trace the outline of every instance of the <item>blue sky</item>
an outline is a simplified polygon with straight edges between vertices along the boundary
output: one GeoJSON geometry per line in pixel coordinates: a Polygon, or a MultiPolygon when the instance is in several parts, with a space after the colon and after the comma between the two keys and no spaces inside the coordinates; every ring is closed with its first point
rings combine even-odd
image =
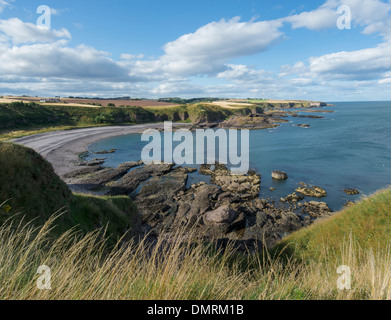
{"type": "Polygon", "coordinates": [[[180,1],[176,0],[112,1],[64,1],[0,0],[0,95],[21,95],[99,96],[103,97],[124,96],[153,98],[178,96],[185,97],[207,96],[240,98],[255,97],[282,99],[302,99],[332,101],[357,100],[391,100],[391,0],[322,0],[318,1],[266,0],[260,1],[238,0],[180,1]],[[36,12],[40,4],[51,7],[51,28],[38,27],[36,23],[39,16],[36,12]],[[351,29],[339,29],[336,22],[349,13],[351,18],[351,29]],[[346,9],[336,12],[341,6],[346,9]]]}

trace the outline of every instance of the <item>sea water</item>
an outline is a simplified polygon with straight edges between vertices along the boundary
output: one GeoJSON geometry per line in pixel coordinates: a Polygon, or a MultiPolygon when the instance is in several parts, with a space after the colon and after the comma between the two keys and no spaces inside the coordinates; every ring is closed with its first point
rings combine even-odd
{"type": "MultiPolygon", "coordinates": [[[[261,198],[271,198],[277,200],[294,192],[301,182],[322,187],[328,192],[328,196],[320,201],[326,201],[333,210],[340,210],[347,201],[354,201],[365,195],[369,195],[380,189],[391,186],[391,102],[330,102],[336,106],[324,108],[335,113],[312,113],[296,111],[301,115],[313,115],[325,117],[322,119],[301,118],[289,117],[290,123],[282,124],[278,129],[254,130],[250,132],[250,168],[255,169],[262,175],[261,198]],[[271,173],[274,169],[287,172],[289,177],[288,181],[276,181],[271,178],[271,173]],[[362,193],[357,196],[348,196],[343,191],[348,188],[353,188],[358,190],[362,193]],[[311,128],[300,128],[293,124],[309,124],[311,128]],[[269,191],[272,186],[276,191],[269,191]]],[[[147,142],[141,142],[141,135],[133,134],[101,140],[89,146],[91,157],[107,158],[105,166],[116,167],[123,162],[140,160],[142,149],[146,146],[147,142]],[[101,156],[92,153],[113,148],[118,150],[115,153],[101,156]]],[[[189,185],[199,181],[205,181],[209,179],[198,174],[192,174],[189,180],[189,185]]]]}

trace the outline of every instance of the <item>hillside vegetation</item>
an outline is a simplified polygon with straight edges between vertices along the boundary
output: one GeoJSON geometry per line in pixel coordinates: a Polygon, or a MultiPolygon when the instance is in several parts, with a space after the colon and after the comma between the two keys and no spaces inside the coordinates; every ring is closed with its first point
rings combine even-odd
{"type": "Polygon", "coordinates": [[[331,218],[317,223],[308,228],[304,229],[292,234],[279,244],[275,250],[284,250],[287,254],[298,258],[319,260],[322,257],[324,248],[332,248],[336,253],[340,255],[341,245],[350,239],[364,250],[379,250],[383,248],[387,248],[391,240],[391,189],[387,189],[379,192],[336,214],[331,218]]]}
{"type": "Polygon", "coordinates": [[[127,231],[132,230],[136,232],[139,225],[137,209],[128,197],[97,197],[77,195],[73,195],[67,186],[54,172],[52,166],[37,153],[31,149],[10,143],[0,143],[0,204],[3,204],[0,214],[0,223],[3,223],[12,217],[14,221],[23,221],[28,222],[33,221],[33,226],[43,226],[55,213],[62,214],[58,219],[55,233],[59,234],[74,227],[85,234],[94,230],[107,227],[110,236],[114,242],[127,231]]]}
{"type": "MultiPolygon", "coordinates": [[[[368,247],[362,247],[359,241],[343,241],[334,247],[320,244],[320,259],[299,259],[267,254],[243,256],[237,254],[229,248],[223,252],[214,250],[210,245],[190,242],[189,231],[178,232],[173,238],[169,246],[165,245],[168,239],[159,238],[152,248],[147,242],[136,243],[132,241],[125,246],[118,245],[111,251],[107,251],[105,240],[96,232],[91,233],[82,238],[76,237],[74,232],[68,232],[53,240],[48,239],[48,231],[55,221],[50,219],[37,233],[30,226],[13,229],[9,224],[0,225],[0,260],[3,261],[0,276],[3,284],[0,289],[0,299],[111,299],[182,300],[187,299],[200,300],[243,299],[247,300],[268,299],[310,300],[323,299],[391,299],[391,255],[388,245],[373,251],[368,247]],[[38,276],[35,271],[41,264],[51,267],[52,277],[51,290],[39,290],[36,285],[38,276]],[[338,291],[337,281],[340,276],[337,272],[337,268],[342,265],[351,267],[352,277],[351,290],[338,291]]],[[[306,232],[315,233],[316,228],[311,228],[306,232]]],[[[296,254],[306,253],[304,248],[296,254]]]]}
{"type": "Polygon", "coordinates": [[[234,110],[226,109],[216,105],[204,103],[193,104],[174,107],[150,107],[146,108],[129,106],[113,107],[98,107],[94,108],[86,107],[56,106],[44,106],[33,103],[14,102],[7,104],[0,104],[0,140],[6,140],[21,137],[25,135],[38,133],[55,130],[61,130],[82,127],[86,127],[106,125],[127,125],[168,121],[179,122],[190,122],[196,124],[209,122],[222,121],[236,114],[241,115],[246,115],[251,114],[256,107],[239,108],[234,110]]]}

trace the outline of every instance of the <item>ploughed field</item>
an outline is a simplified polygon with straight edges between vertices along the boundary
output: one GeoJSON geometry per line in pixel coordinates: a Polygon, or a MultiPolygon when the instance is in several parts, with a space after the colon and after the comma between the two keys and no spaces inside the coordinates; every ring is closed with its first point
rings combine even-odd
{"type": "MultiPolygon", "coordinates": [[[[49,105],[60,105],[65,104],[69,106],[102,106],[106,107],[110,104],[114,104],[116,107],[123,106],[150,107],[174,107],[179,105],[174,103],[160,102],[153,100],[136,100],[124,99],[120,100],[114,99],[87,99],[65,98],[59,98],[60,102],[53,102],[43,103],[49,105]]],[[[7,97],[0,99],[0,103],[8,103],[17,101],[30,102],[40,103],[41,99],[45,98],[33,97],[7,97]]]]}

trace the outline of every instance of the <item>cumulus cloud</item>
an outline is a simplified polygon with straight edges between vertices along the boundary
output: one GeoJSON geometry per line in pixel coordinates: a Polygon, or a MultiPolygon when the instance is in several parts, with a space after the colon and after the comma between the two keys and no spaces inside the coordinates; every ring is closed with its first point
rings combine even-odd
{"type": "Polygon", "coordinates": [[[299,75],[308,78],[332,79],[336,80],[353,81],[376,81],[381,84],[387,83],[387,72],[391,71],[391,2],[385,2],[377,0],[328,0],[319,8],[311,12],[306,12],[286,18],[285,21],[292,23],[292,28],[304,27],[310,29],[322,29],[331,27],[335,27],[336,20],[335,15],[336,9],[341,5],[346,5],[350,8],[352,19],[352,24],[363,28],[363,34],[371,34],[378,33],[384,37],[384,41],[375,47],[352,51],[344,51],[308,58],[308,64],[300,61],[293,66],[281,66],[280,76],[299,75]]]}
{"type": "Polygon", "coordinates": [[[51,77],[83,79],[101,79],[122,80],[128,77],[128,71],[109,58],[106,53],[84,45],[72,48],[66,46],[67,41],[59,41],[54,43],[16,46],[0,51],[0,74],[11,74],[20,76],[41,77],[51,77]]]}
{"type": "Polygon", "coordinates": [[[38,26],[34,24],[24,22],[17,18],[12,18],[7,20],[0,20],[0,32],[2,32],[4,37],[10,40],[15,44],[29,43],[44,42],[52,42],[60,38],[64,38],[69,39],[71,38],[69,31],[65,29],[57,30],[53,30],[43,27],[38,26]]]}
{"type": "Polygon", "coordinates": [[[337,5],[337,1],[330,0],[317,9],[309,12],[303,12],[299,14],[290,16],[281,20],[291,23],[293,29],[302,28],[306,28],[312,30],[320,30],[328,28],[335,27],[339,15],[336,9],[337,5]]]}
{"type": "Polygon", "coordinates": [[[164,47],[165,54],[160,58],[156,66],[165,72],[176,75],[190,76],[200,74],[212,74],[223,72],[226,68],[225,64],[232,59],[239,57],[252,55],[266,50],[280,40],[283,34],[279,29],[282,25],[281,21],[240,22],[240,18],[237,17],[230,20],[223,19],[217,22],[210,23],[200,28],[194,33],[184,35],[172,42],[166,44],[164,47]]]}
{"type": "Polygon", "coordinates": [[[358,80],[375,79],[380,77],[386,72],[391,70],[391,43],[384,43],[374,48],[370,48],[348,52],[344,52],[346,51],[325,55],[318,57],[310,58],[310,70],[317,74],[327,75],[334,78],[342,78],[358,80]]]}
{"type": "Polygon", "coordinates": [[[336,27],[337,21],[341,14],[337,11],[340,6],[344,5],[349,7],[353,24],[359,26],[365,26],[366,28],[363,32],[367,34],[377,32],[382,32],[389,31],[388,25],[389,19],[389,15],[391,11],[391,3],[386,3],[379,0],[327,0],[324,4],[315,10],[294,15],[281,19],[283,21],[291,23],[293,29],[302,28],[306,28],[310,30],[319,30],[336,27]]]}

